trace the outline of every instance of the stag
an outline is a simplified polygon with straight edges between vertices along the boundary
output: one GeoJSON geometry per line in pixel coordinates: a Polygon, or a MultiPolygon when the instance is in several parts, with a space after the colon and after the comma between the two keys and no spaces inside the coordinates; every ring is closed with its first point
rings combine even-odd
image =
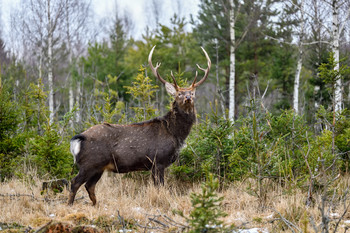
{"type": "Polygon", "coordinates": [[[171,76],[173,80],[172,84],[164,80],[160,75],[158,71],[160,64],[158,62],[155,68],[152,63],[152,57],[155,47],[155,45],[150,52],[148,59],[149,65],[153,73],[165,86],[167,92],[174,97],[171,109],[166,115],[142,122],[128,125],[121,125],[105,123],[93,126],[82,133],[73,137],[70,142],[70,150],[74,157],[74,161],[79,168],[79,172],[76,177],[72,179],[68,204],[73,204],[76,193],[80,186],[85,183],[85,187],[94,206],[96,204],[95,187],[105,170],[111,171],[117,173],[126,173],[134,171],[151,170],[152,177],[155,185],[164,184],[164,170],[178,158],[179,151],[196,120],[196,114],[194,106],[195,92],[196,88],[200,85],[207,79],[211,65],[210,59],[206,51],[201,47],[208,62],[208,66],[205,70],[197,64],[197,67],[204,72],[204,76],[200,81],[196,82],[198,71],[193,82],[189,87],[183,88],[177,85],[175,78],[171,71],[171,76]]]}

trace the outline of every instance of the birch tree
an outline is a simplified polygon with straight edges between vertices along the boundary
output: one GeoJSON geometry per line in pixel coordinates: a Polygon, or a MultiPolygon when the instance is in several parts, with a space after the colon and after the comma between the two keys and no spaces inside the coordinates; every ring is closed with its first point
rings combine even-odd
{"type": "Polygon", "coordinates": [[[48,95],[48,102],[50,114],[49,119],[51,124],[53,122],[55,110],[54,95],[54,51],[61,42],[59,33],[62,27],[62,19],[64,8],[63,0],[34,0],[28,1],[22,0],[19,5],[20,7],[11,14],[11,24],[12,28],[22,40],[22,45],[19,50],[19,53],[27,63],[34,67],[38,67],[38,75],[39,79],[47,77],[48,95]]]}
{"type": "MultiPolygon", "coordinates": [[[[65,8],[64,15],[65,21],[64,25],[66,37],[65,38],[65,42],[67,46],[68,54],[68,60],[70,68],[67,74],[67,80],[69,92],[69,111],[73,111],[74,104],[80,107],[80,88],[81,82],[77,80],[76,87],[76,98],[74,98],[74,93],[73,89],[74,85],[74,81],[71,72],[72,69],[76,69],[75,65],[73,61],[82,54],[86,45],[87,45],[89,36],[85,36],[89,34],[88,26],[91,26],[90,22],[90,3],[88,3],[83,0],[65,0],[65,8]]],[[[78,109],[76,112],[76,121],[79,122],[81,117],[80,116],[80,112],[78,109]]],[[[71,126],[75,125],[72,119],[70,122],[71,126]]]]}
{"type": "MultiPolygon", "coordinates": [[[[68,100],[69,110],[73,110],[74,100],[74,92],[79,92],[79,88],[73,90],[71,72],[72,64],[83,52],[86,48],[89,39],[92,38],[91,32],[93,27],[90,23],[90,3],[85,0],[34,0],[28,1],[22,0],[16,10],[11,13],[11,24],[13,31],[17,38],[21,38],[21,45],[18,53],[29,66],[36,67],[38,72],[35,76],[43,80],[47,86],[48,94],[48,103],[50,114],[49,118],[51,123],[53,122],[55,113],[60,106],[60,102],[65,96],[60,96],[59,88],[69,88],[68,100]],[[63,84],[59,86],[54,86],[59,80],[63,84]]],[[[79,94],[76,93],[76,101],[79,101],[79,94]]]]}
{"type": "MultiPolygon", "coordinates": [[[[240,13],[242,2],[231,0],[227,1],[209,0],[201,0],[199,16],[198,17],[198,22],[192,22],[195,26],[194,32],[200,43],[207,43],[209,52],[216,54],[216,56],[220,58],[217,62],[216,68],[219,69],[219,63],[224,62],[218,73],[224,70],[225,74],[220,76],[225,76],[225,97],[226,99],[225,104],[229,111],[229,119],[233,121],[236,113],[235,112],[236,103],[235,96],[236,82],[235,78],[236,74],[235,65],[235,56],[237,49],[246,36],[255,17],[249,17],[244,25],[239,37],[236,39],[235,32],[237,29],[236,22],[240,13]]],[[[216,89],[221,93],[217,93],[221,96],[222,94],[221,89],[216,89]]]]}
{"type": "MultiPolygon", "coordinates": [[[[339,47],[340,35],[342,34],[347,21],[349,20],[350,10],[350,8],[348,8],[343,19],[343,22],[340,22],[339,17],[339,8],[346,3],[344,2],[346,1],[332,0],[332,51],[334,55],[335,63],[336,65],[334,69],[339,72],[339,47]]],[[[335,85],[335,104],[334,108],[336,112],[341,111],[342,109],[342,80],[338,79],[335,85]]]]}
{"type": "Polygon", "coordinates": [[[297,66],[295,74],[294,86],[293,99],[293,108],[296,114],[300,113],[299,112],[299,91],[300,81],[300,77],[302,66],[303,49],[304,31],[305,26],[304,11],[304,0],[301,0],[300,5],[300,28],[298,42],[298,51],[297,66]]]}
{"type": "Polygon", "coordinates": [[[50,124],[52,124],[54,120],[54,99],[53,80],[53,74],[52,61],[53,37],[54,25],[52,21],[51,11],[50,0],[47,0],[47,10],[48,30],[48,84],[49,92],[48,96],[49,100],[50,122],[50,124]]]}
{"type": "MultiPolygon", "coordinates": [[[[315,49],[320,50],[321,44],[326,44],[330,45],[335,57],[335,61],[338,65],[334,68],[339,71],[339,46],[340,34],[343,32],[345,24],[349,17],[349,10],[347,11],[342,26],[339,22],[339,8],[345,1],[339,4],[339,0],[334,0],[330,3],[324,1],[322,4],[316,0],[309,1],[309,13],[305,11],[305,0],[301,0],[299,4],[292,1],[289,2],[299,7],[299,18],[298,41],[297,45],[298,51],[297,68],[296,68],[294,85],[293,104],[293,109],[297,114],[299,111],[299,92],[300,74],[302,66],[302,59],[304,46],[309,45],[318,44],[315,49]],[[310,28],[313,35],[312,37],[312,41],[305,42],[306,24],[309,18],[311,23],[310,28]],[[331,28],[326,24],[327,20],[326,13],[331,3],[332,15],[331,28]],[[330,41],[324,40],[327,36],[324,32],[328,32],[328,36],[331,40],[330,41]],[[324,10],[319,9],[324,7],[324,10]]],[[[341,79],[338,79],[335,85],[334,102],[334,109],[339,112],[342,108],[342,100],[341,79]]],[[[320,65],[321,58],[318,58],[316,66],[320,65]]],[[[315,93],[321,90],[315,85],[315,93]]],[[[319,106],[316,99],[315,104],[316,108],[319,106]]],[[[321,51],[315,52],[319,54],[321,51]]]]}
{"type": "MultiPolygon", "coordinates": [[[[336,0],[328,1],[324,0],[322,5],[313,0],[313,8],[318,8],[323,7],[325,12],[331,13],[332,16],[328,15],[328,16],[325,20],[321,21],[318,15],[314,16],[314,21],[318,21],[316,23],[321,25],[318,27],[323,27],[328,34],[325,41],[321,41],[321,37],[319,43],[325,43],[331,45],[331,49],[334,55],[335,63],[337,64],[334,69],[339,72],[340,45],[340,37],[344,32],[345,27],[349,19],[350,13],[350,7],[348,7],[349,0],[336,0]],[[332,20],[327,20],[327,18],[330,19],[332,20]]],[[[333,107],[336,112],[341,111],[343,107],[342,86],[342,80],[338,79],[335,85],[334,100],[334,105],[333,107]]],[[[315,12],[321,10],[315,9],[315,12]]]]}
{"type": "MultiPolygon", "coordinates": [[[[332,21],[332,49],[334,56],[335,65],[334,69],[338,71],[339,71],[339,34],[341,33],[342,29],[339,28],[339,9],[339,4],[338,0],[332,0],[332,16],[333,14],[332,21]]],[[[334,108],[335,112],[341,111],[342,107],[342,100],[341,83],[341,79],[339,78],[336,82],[335,86],[334,99],[335,97],[334,104],[335,104],[334,108]]]]}
{"type": "Polygon", "coordinates": [[[234,9],[235,5],[234,4],[234,0],[230,0],[230,39],[231,43],[230,50],[230,61],[229,90],[229,118],[232,122],[234,121],[235,113],[235,45],[236,47],[235,38],[235,18],[234,9]]]}
{"type": "MultiPolygon", "coordinates": [[[[313,23],[311,26],[313,34],[317,34],[318,40],[318,44],[316,48],[318,49],[322,44],[326,44],[331,47],[331,51],[333,52],[335,61],[338,65],[334,69],[339,72],[340,45],[340,40],[349,19],[350,13],[349,0],[334,0],[330,1],[324,0],[322,1],[312,0],[309,8],[315,13],[308,15],[313,23]],[[316,30],[314,29],[316,26],[316,30]]],[[[343,107],[342,86],[342,80],[338,79],[335,85],[334,99],[333,103],[335,103],[333,107],[336,112],[341,111],[343,107]]],[[[315,93],[320,92],[320,87],[315,85],[315,93]]],[[[315,101],[315,107],[318,108],[318,103],[315,101]]],[[[321,64],[317,63],[317,67],[321,64]]]]}

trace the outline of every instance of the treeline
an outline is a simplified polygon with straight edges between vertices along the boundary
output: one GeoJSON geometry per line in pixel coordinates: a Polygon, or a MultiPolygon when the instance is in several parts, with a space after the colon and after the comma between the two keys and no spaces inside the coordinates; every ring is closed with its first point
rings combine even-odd
{"type": "MultiPolygon", "coordinates": [[[[223,182],[249,177],[257,178],[260,189],[255,191],[263,198],[265,181],[281,179],[290,184],[315,184],[324,175],[335,176],[348,171],[350,122],[347,108],[350,103],[348,59],[350,51],[348,33],[349,1],[333,1],[338,5],[339,57],[338,61],[331,27],[332,21],[328,13],[333,11],[326,1],[217,1],[201,0],[198,15],[189,19],[172,16],[170,26],[159,23],[154,30],[146,29],[141,40],[135,40],[130,34],[131,20],[116,14],[104,40],[93,40],[96,30],[91,30],[92,13],[89,4],[82,0],[49,0],[45,1],[24,1],[16,11],[11,30],[17,35],[17,40],[8,48],[0,38],[1,75],[0,80],[0,180],[15,176],[21,177],[32,169],[42,176],[55,177],[69,177],[73,166],[73,159],[69,152],[69,138],[90,126],[101,122],[126,123],[144,120],[165,113],[169,100],[162,84],[157,82],[150,72],[147,62],[148,54],[153,46],[157,45],[153,60],[162,63],[158,72],[171,82],[170,74],[172,70],[180,86],[192,81],[196,71],[196,64],[206,64],[205,58],[201,52],[200,45],[207,50],[213,64],[209,77],[197,92],[196,106],[199,118],[178,161],[171,169],[171,173],[181,180],[195,180],[203,178],[208,172],[216,174],[223,182]],[[337,100],[339,86],[341,90],[341,102],[337,100]],[[184,29],[191,25],[191,32],[184,29]]],[[[159,11],[153,11],[155,18],[159,11]]]]}

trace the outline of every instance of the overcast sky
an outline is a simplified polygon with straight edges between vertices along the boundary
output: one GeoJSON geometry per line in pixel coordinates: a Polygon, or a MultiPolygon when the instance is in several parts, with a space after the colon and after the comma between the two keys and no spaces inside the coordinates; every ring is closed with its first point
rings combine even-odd
{"type": "MultiPolygon", "coordinates": [[[[127,14],[132,20],[134,25],[133,28],[133,38],[139,39],[144,32],[146,26],[149,26],[151,29],[155,27],[155,19],[152,13],[152,0],[91,0],[91,7],[95,14],[95,20],[98,21],[103,18],[108,17],[113,18],[116,8],[120,14],[127,14]]],[[[189,14],[197,15],[199,0],[158,0],[161,9],[159,21],[163,24],[169,25],[170,19],[175,13],[183,17],[189,18],[189,14]]],[[[5,37],[9,29],[8,23],[10,16],[11,8],[15,8],[21,0],[0,0],[2,21],[1,29],[5,37]]]]}
{"type": "MultiPolygon", "coordinates": [[[[130,16],[134,23],[134,33],[141,34],[144,30],[147,25],[152,28],[155,27],[155,18],[152,11],[152,0],[118,0],[116,5],[115,1],[102,0],[92,0],[92,4],[93,8],[97,14],[101,17],[108,15],[112,15],[116,8],[118,8],[118,12],[122,14],[126,14],[130,16]]],[[[160,23],[168,25],[172,16],[176,13],[181,17],[189,18],[190,14],[196,15],[198,11],[199,0],[158,0],[160,9],[161,10],[159,19],[160,23]]]]}

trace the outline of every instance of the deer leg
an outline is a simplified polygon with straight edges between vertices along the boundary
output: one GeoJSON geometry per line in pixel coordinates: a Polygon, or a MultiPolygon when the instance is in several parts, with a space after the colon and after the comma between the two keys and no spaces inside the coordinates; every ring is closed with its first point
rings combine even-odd
{"type": "Polygon", "coordinates": [[[86,173],[82,170],[81,169],[76,177],[72,179],[71,184],[71,189],[70,191],[68,204],[71,205],[73,204],[75,197],[76,193],[82,184],[86,182],[88,179],[88,177],[86,173]]]}
{"type": "Polygon", "coordinates": [[[155,165],[152,169],[152,176],[154,183],[154,185],[158,186],[159,185],[164,185],[164,170],[166,170],[162,167],[155,165]]]}
{"type": "Polygon", "coordinates": [[[93,207],[96,203],[95,188],[96,184],[99,180],[101,177],[103,173],[103,171],[98,173],[97,173],[90,178],[89,179],[86,183],[85,186],[86,189],[93,204],[92,203],[93,207]]]}

